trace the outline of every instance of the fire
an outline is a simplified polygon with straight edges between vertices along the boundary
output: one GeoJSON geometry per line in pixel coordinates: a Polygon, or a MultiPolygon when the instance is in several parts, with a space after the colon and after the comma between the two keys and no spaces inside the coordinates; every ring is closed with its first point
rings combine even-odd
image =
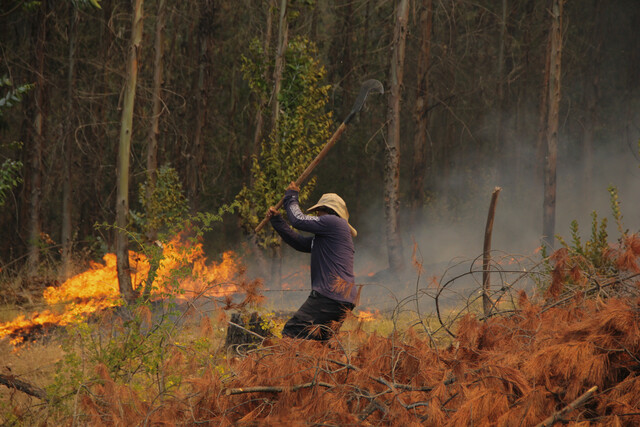
{"type": "Polygon", "coordinates": [[[374,320],[379,317],[379,312],[377,309],[375,312],[363,310],[360,310],[356,315],[359,321],[369,322],[374,320]]]}
{"type": "MultiPolygon", "coordinates": [[[[48,287],[42,295],[50,308],[40,312],[33,313],[28,317],[22,315],[12,321],[0,325],[0,339],[23,330],[31,330],[53,324],[62,326],[70,324],[84,318],[92,313],[122,304],[118,286],[116,260],[116,254],[108,253],[103,258],[104,264],[92,262],[88,270],[70,278],[58,287],[48,287]]],[[[224,252],[221,263],[207,262],[201,243],[184,243],[179,236],[163,247],[163,259],[158,269],[152,296],[170,292],[180,298],[191,298],[199,296],[219,297],[232,294],[240,291],[234,281],[244,273],[244,268],[233,251],[224,252]],[[175,274],[178,270],[187,268],[186,272],[180,276],[175,274]]],[[[143,254],[129,251],[132,282],[137,291],[141,291],[149,274],[150,266],[148,258],[143,254]]],[[[12,344],[19,344],[24,339],[20,336],[12,339],[12,344]]]]}

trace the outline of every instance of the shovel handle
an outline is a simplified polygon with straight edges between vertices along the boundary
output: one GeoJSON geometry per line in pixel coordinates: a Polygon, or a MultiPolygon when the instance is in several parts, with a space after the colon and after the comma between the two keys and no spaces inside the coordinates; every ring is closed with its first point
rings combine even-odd
{"type": "MultiPolygon", "coordinates": [[[[299,188],[302,184],[310,175],[319,162],[323,159],[339,138],[346,129],[346,120],[339,127],[320,152],[316,157],[307,167],[303,173],[298,178],[295,182],[299,188]]],[[[268,216],[265,216],[255,229],[257,234],[266,224],[269,220],[268,216]]],[[[275,205],[275,209],[280,209],[283,205],[284,201],[284,197],[282,197],[279,202],[275,205]]]]}

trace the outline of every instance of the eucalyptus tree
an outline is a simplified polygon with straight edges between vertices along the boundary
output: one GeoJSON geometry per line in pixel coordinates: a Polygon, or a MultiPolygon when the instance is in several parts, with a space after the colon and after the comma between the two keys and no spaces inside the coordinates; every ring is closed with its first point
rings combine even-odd
{"type": "Polygon", "coordinates": [[[399,271],[403,268],[404,262],[402,243],[399,227],[399,218],[400,150],[400,108],[402,96],[401,90],[403,82],[405,51],[407,28],[409,13],[409,0],[400,0],[397,5],[393,40],[391,46],[391,56],[389,77],[390,83],[387,112],[387,134],[385,164],[384,193],[387,243],[389,266],[393,271],[399,271]]]}
{"type": "Polygon", "coordinates": [[[428,129],[429,80],[429,73],[431,57],[431,41],[433,29],[433,0],[422,0],[419,11],[420,45],[418,56],[416,94],[413,112],[413,118],[415,122],[415,128],[413,142],[413,153],[410,186],[410,193],[411,203],[414,210],[419,210],[424,201],[424,182],[427,163],[428,129]]]}
{"type": "Polygon", "coordinates": [[[31,142],[30,167],[30,184],[28,230],[28,247],[27,268],[29,275],[36,275],[39,266],[40,256],[41,221],[42,199],[42,169],[43,147],[45,143],[46,112],[45,107],[45,91],[46,87],[45,70],[45,57],[48,19],[49,19],[49,5],[47,0],[43,0],[38,7],[36,39],[34,52],[36,65],[34,72],[35,87],[34,91],[35,105],[35,113],[33,119],[33,136],[31,142]]]}
{"type": "Polygon", "coordinates": [[[143,23],[143,0],[133,0],[132,26],[124,92],[119,142],[117,169],[116,224],[116,243],[117,271],[119,290],[124,299],[129,302],[133,301],[136,295],[131,282],[129,255],[129,246],[127,230],[129,219],[129,169],[131,150],[131,145],[133,114],[138,70],[138,61],[141,50],[143,23]]]}
{"type": "Polygon", "coordinates": [[[561,74],[563,37],[563,10],[564,0],[552,0],[551,9],[551,23],[549,47],[549,63],[548,110],[548,114],[546,126],[546,141],[547,145],[544,180],[543,221],[542,235],[546,245],[551,248],[554,246],[556,204],[556,189],[559,113],[561,94],[561,74]]]}

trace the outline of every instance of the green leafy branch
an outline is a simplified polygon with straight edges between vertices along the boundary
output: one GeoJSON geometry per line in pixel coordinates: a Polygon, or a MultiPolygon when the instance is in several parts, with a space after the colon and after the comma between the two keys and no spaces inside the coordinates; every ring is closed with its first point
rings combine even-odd
{"type": "MultiPolygon", "coordinates": [[[[252,185],[243,187],[233,202],[227,206],[239,214],[243,226],[250,234],[264,216],[269,206],[275,205],[282,196],[288,183],[295,180],[320,151],[322,146],[330,136],[330,128],[332,124],[332,114],[326,111],[330,86],[322,84],[327,72],[317,58],[318,54],[316,46],[306,38],[296,37],[290,41],[285,55],[286,65],[283,72],[281,89],[278,98],[281,111],[276,126],[262,142],[259,155],[253,158],[251,171],[252,185]]],[[[250,43],[248,55],[243,56],[243,69],[244,76],[253,92],[261,99],[269,98],[270,83],[264,80],[265,68],[271,66],[258,42],[250,43]]],[[[279,245],[279,240],[273,231],[260,231],[262,246],[279,245]]],[[[300,202],[305,203],[315,184],[313,177],[300,192],[300,202]]]]}

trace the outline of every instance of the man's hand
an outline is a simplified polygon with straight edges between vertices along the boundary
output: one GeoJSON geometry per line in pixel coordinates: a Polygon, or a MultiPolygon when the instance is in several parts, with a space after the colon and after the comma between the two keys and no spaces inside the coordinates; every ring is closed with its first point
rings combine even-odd
{"type": "Polygon", "coordinates": [[[267,212],[266,216],[270,219],[275,216],[279,216],[280,214],[281,213],[277,210],[276,210],[274,206],[270,206],[267,212]]]}
{"type": "Polygon", "coordinates": [[[301,191],[300,190],[297,184],[293,181],[292,181],[287,188],[287,190],[293,190],[297,192],[301,191]]]}

